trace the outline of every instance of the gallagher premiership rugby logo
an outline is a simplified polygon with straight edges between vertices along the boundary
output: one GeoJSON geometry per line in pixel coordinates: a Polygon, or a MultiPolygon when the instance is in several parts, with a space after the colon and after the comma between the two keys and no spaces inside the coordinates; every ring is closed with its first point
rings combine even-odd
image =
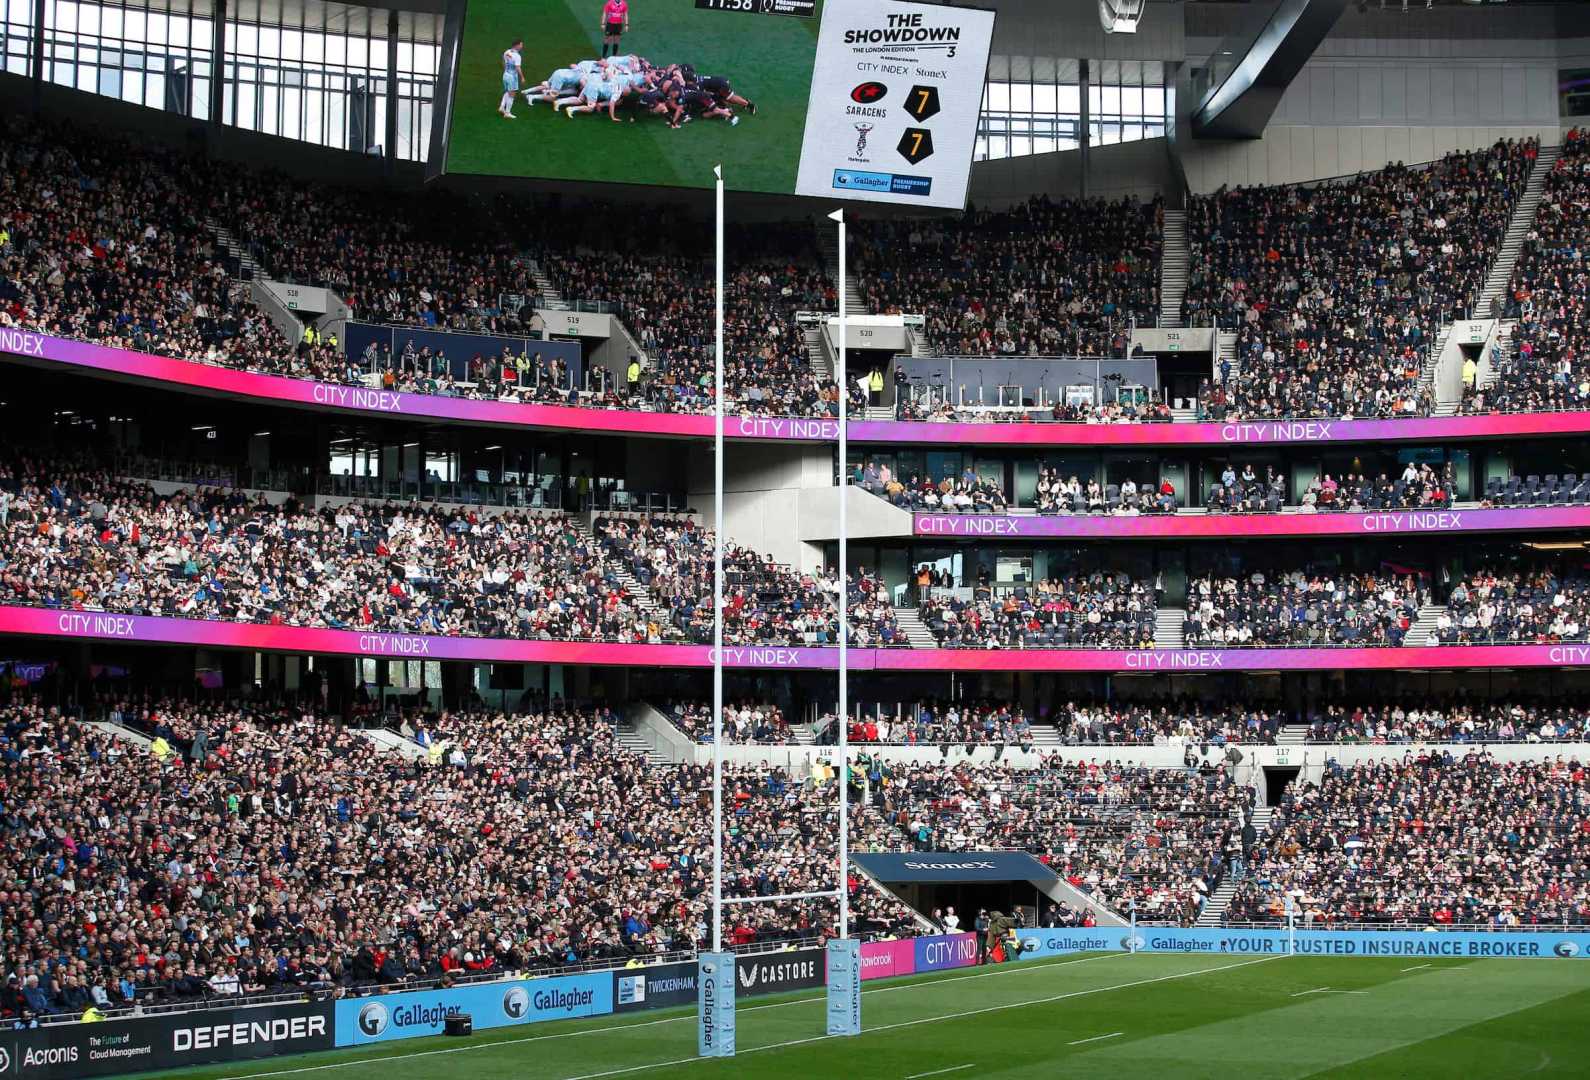
{"type": "Polygon", "coordinates": [[[509,989],[504,995],[502,1001],[502,1010],[505,1016],[512,1020],[521,1020],[527,1015],[530,1003],[527,991],[522,987],[515,986],[509,989]]]}
{"type": "Polygon", "coordinates": [[[361,1008],[359,1012],[357,1022],[360,1032],[367,1037],[372,1038],[379,1036],[387,1029],[389,1018],[388,1010],[385,1005],[379,1002],[370,1002],[361,1008]]]}

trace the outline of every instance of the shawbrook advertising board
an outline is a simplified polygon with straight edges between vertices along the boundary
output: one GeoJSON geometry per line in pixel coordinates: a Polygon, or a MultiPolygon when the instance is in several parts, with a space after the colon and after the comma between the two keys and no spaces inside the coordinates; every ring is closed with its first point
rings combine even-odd
{"type": "MultiPolygon", "coordinates": [[[[1298,930],[1294,936],[1298,955],[1361,957],[1580,959],[1590,957],[1590,933],[1518,932],[1298,930]]],[[[1135,951],[1224,954],[1285,955],[1290,947],[1287,931],[1248,929],[1187,929],[1139,926],[1136,930],[1135,951]]],[[[1021,932],[1022,960],[1087,951],[1131,951],[1134,933],[1126,928],[1092,929],[1035,929],[1021,932]]]]}
{"type": "Polygon", "coordinates": [[[91,1024],[68,1024],[0,1034],[0,1078],[20,1080],[118,1075],[329,1049],[333,1047],[333,1015],[331,1003],[306,1003],[230,1008],[91,1024]]]}
{"type": "Polygon", "coordinates": [[[433,991],[383,995],[337,1001],[335,1013],[336,1043],[338,1047],[442,1034],[447,1017],[469,1015],[475,1030],[606,1014],[613,1011],[614,979],[611,970],[598,973],[533,980],[503,982],[433,991]]]}

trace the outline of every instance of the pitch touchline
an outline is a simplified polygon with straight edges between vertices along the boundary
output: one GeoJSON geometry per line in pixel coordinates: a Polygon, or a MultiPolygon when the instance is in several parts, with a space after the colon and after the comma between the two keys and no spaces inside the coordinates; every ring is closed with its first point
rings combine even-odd
{"type": "Polygon", "coordinates": [[[1116,1032],[1073,1041],[1066,1044],[1072,1046],[1085,1044],[1109,1039],[1123,1035],[1125,1032],[1116,1032]]]}
{"type": "MultiPolygon", "coordinates": [[[[1285,954],[1275,954],[1233,964],[1077,991],[1024,1001],[864,1028],[862,1036],[887,1031],[1051,1003],[1078,997],[1176,980],[1285,958],[1285,954]]],[[[562,1080],[596,1080],[700,1061],[698,1056],[567,1077],[562,1080]]],[[[741,1054],[805,1045],[840,1037],[826,1034],[747,1048],[736,1051],[741,1054]]]]}
{"type": "MultiPolygon", "coordinates": [[[[300,1074],[366,1065],[381,1062],[460,1053],[528,1043],[623,1031],[686,1021],[696,1021],[695,1015],[685,1015],[654,1020],[466,1045],[441,1049],[425,1050],[263,1072],[240,1074],[222,1080],[254,1080],[258,1078],[300,1074]]],[[[1127,953],[1107,953],[1053,964],[1029,964],[1011,968],[893,986],[862,989],[863,994],[872,995],[990,977],[1048,970],[1131,955],[1127,953]]],[[[820,996],[745,1007],[737,1010],[742,1013],[824,1002],[820,996]]]]}
{"type": "Polygon", "coordinates": [[[917,1074],[912,1074],[906,1077],[905,1080],[921,1080],[923,1078],[941,1075],[948,1073],[955,1072],[974,1067],[974,1063],[968,1063],[959,1065],[917,1074]]]}

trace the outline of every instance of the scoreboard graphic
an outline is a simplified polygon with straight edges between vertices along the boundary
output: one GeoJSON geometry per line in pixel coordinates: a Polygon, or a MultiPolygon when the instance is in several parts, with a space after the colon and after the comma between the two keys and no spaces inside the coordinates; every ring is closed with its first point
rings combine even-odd
{"type": "Polygon", "coordinates": [[[711,187],[713,166],[722,163],[726,185],[734,190],[958,208],[964,205],[995,15],[992,11],[895,0],[628,0],[623,22],[609,23],[603,0],[469,0],[457,53],[457,75],[446,133],[445,171],[595,183],[711,187]]]}
{"type": "Polygon", "coordinates": [[[957,208],[964,205],[994,21],[994,12],[887,0],[852,0],[827,7],[820,31],[796,187],[796,194],[957,208]]]}

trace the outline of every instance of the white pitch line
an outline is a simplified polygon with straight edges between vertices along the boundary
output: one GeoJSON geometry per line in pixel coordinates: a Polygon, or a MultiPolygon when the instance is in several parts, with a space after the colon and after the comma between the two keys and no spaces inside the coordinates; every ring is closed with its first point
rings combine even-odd
{"type": "Polygon", "coordinates": [[[967,1063],[959,1065],[945,1068],[932,1071],[909,1075],[904,1080],[921,1080],[923,1078],[941,1075],[948,1073],[955,1072],[974,1067],[974,1063],[967,1063]]]}
{"type": "MultiPolygon", "coordinates": [[[[262,1078],[318,1072],[359,1066],[377,1062],[456,1054],[507,1046],[617,1032],[696,1020],[697,1016],[689,1014],[648,1021],[614,1025],[445,1048],[387,1055],[234,1076],[223,1080],[258,1080],[262,1078]]],[[[1131,955],[1127,953],[1106,953],[1057,963],[1043,964],[1026,964],[1013,968],[1003,966],[990,971],[912,983],[863,989],[863,995],[869,995],[905,991],[963,981],[1049,970],[1131,955]]],[[[792,1000],[749,1006],[736,1010],[743,1013],[800,1005],[821,1004],[826,1000],[821,997],[805,997],[792,1000]]]]}
{"type": "Polygon", "coordinates": [[[1403,973],[1429,968],[1430,968],[1434,965],[1428,963],[1423,964],[1401,969],[1403,973]]]}
{"type": "Polygon", "coordinates": [[[1109,1039],[1123,1035],[1125,1032],[1116,1032],[1073,1041],[1066,1044],[1072,1046],[1085,1044],[1109,1039]]]}
{"type": "Polygon", "coordinates": [[[1295,998],[1312,994],[1335,994],[1358,995],[1366,995],[1368,991],[1357,991],[1334,989],[1326,987],[1314,989],[1292,994],[1291,996],[1295,998]]]}

